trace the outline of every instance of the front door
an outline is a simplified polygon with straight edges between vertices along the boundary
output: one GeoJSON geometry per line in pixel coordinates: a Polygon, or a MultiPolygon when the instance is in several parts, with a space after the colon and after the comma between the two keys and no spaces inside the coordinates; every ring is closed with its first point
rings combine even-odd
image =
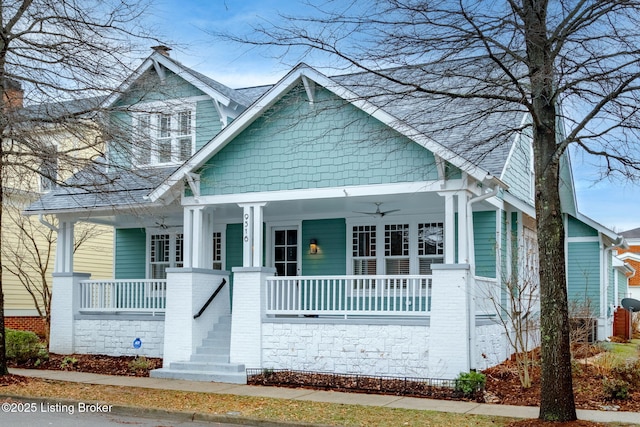
{"type": "Polygon", "coordinates": [[[294,276],[299,275],[298,258],[298,229],[294,227],[277,227],[273,229],[273,255],[274,265],[278,276],[294,276]]]}

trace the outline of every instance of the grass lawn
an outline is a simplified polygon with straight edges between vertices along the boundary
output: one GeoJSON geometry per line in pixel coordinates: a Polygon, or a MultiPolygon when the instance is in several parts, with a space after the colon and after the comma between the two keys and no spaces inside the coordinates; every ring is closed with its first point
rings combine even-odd
{"type": "Polygon", "coordinates": [[[610,352],[614,354],[623,360],[637,360],[640,356],[640,339],[634,339],[629,343],[607,343],[607,348],[610,352]]]}
{"type": "Polygon", "coordinates": [[[498,427],[508,425],[513,419],[494,416],[483,416],[355,405],[337,404],[306,401],[244,396],[163,390],[72,383],[35,379],[30,379],[27,384],[15,384],[2,387],[1,393],[28,397],[49,398],[53,401],[65,399],[87,402],[97,402],[114,405],[196,413],[224,415],[267,421],[284,421],[294,423],[309,423],[330,426],[378,426],[382,427],[413,426],[441,426],[445,427],[460,426],[498,427]]]}

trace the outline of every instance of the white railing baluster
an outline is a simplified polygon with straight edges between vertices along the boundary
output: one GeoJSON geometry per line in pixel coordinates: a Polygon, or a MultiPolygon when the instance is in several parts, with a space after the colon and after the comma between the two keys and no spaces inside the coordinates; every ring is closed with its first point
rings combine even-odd
{"type": "Polygon", "coordinates": [[[123,280],[88,280],[80,282],[80,311],[94,313],[132,312],[141,313],[164,313],[166,305],[166,280],[147,279],[139,280],[123,280]]]}
{"type": "Polygon", "coordinates": [[[325,277],[317,276],[269,277],[266,284],[267,294],[265,306],[267,315],[340,315],[345,317],[350,315],[399,316],[423,316],[429,314],[431,291],[431,276],[421,275],[391,276],[380,275],[376,276],[352,275],[325,277]]]}

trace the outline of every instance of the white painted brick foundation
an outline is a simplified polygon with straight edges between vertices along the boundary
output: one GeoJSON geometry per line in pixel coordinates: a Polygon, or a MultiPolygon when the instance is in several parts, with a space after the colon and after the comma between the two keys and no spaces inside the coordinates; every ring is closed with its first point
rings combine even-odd
{"type": "Polygon", "coordinates": [[[422,325],[408,325],[293,323],[262,323],[262,368],[304,370],[372,375],[407,376],[429,377],[428,367],[429,327],[422,325]]]}
{"type": "MultiPolygon", "coordinates": [[[[429,346],[434,344],[431,338],[433,329],[425,325],[408,324],[404,325],[396,323],[391,325],[335,322],[328,323],[295,321],[290,323],[279,320],[263,322],[262,329],[262,368],[301,370],[353,374],[395,376],[400,377],[409,376],[454,379],[458,374],[444,374],[440,371],[434,372],[429,371],[429,346]]],[[[490,323],[476,327],[476,369],[482,370],[500,363],[509,356],[509,347],[502,325],[490,323]]]]}
{"type": "Polygon", "coordinates": [[[112,356],[129,355],[133,356],[138,355],[152,357],[162,357],[164,340],[164,320],[101,320],[75,319],[74,328],[75,341],[74,352],[80,354],[103,354],[112,356]],[[133,348],[133,341],[139,337],[143,345],[138,349],[133,348]]]}
{"type": "Polygon", "coordinates": [[[502,362],[510,356],[509,346],[503,325],[498,324],[489,324],[476,327],[476,351],[475,358],[476,364],[475,368],[479,370],[483,370],[489,367],[494,366],[502,362]]]}

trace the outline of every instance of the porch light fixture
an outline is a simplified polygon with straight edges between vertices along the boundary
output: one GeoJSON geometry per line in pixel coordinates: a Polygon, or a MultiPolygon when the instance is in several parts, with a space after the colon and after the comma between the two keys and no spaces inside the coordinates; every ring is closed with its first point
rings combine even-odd
{"type": "Polygon", "coordinates": [[[318,247],[317,246],[317,240],[315,239],[311,239],[310,242],[310,254],[317,254],[318,247]]]}

